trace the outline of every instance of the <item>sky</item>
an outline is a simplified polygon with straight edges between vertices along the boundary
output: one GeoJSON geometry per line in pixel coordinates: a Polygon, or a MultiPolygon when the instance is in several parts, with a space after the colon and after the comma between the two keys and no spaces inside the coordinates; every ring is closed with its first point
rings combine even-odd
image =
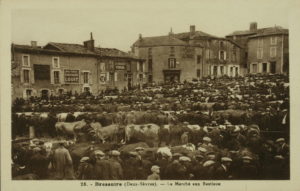
{"type": "Polygon", "coordinates": [[[173,33],[188,32],[190,25],[195,25],[196,29],[210,34],[222,37],[237,30],[248,30],[250,22],[258,22],[258,28],[277,26],[288,28],[288,15],[291,5],[288,1],[276,0],[202,0],[192,0],[188,1],[178,0],[153,1],[139,0],[107,1],[91,1],[84,3],[77,1],[71,4],[61,4],[56,1],[52,4],[39,4],[35,3],[34,6],[15,6],[12,10],[11,18],[12,34],[12,42],[18,44],[30,44],[30,41],[37,41],[39,46],[43,46],[49,42],[74,43],[81,44],[90,38],[90,32],[93,32],[93,36],[95,41],[95,46],[110,48],[117,48],[124,51],[129,51],[131,45],[138,39],[139,33],[144,37],[162,35],[167,35],[172,27],[173,33]]]}

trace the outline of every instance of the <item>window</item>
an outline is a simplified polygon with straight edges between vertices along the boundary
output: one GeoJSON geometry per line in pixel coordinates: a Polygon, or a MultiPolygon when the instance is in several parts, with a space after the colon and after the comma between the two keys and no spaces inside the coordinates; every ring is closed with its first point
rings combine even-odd
{"type": "Polygon", "coordinates": [[[267,72],[267,63],[262,63],[262,72],[265,73],[267,72]]]}
{"type": "Polygon", "coordinates": [[[271,43],[269,44],[273,45],[276,45],[277,43],[277,37],[276,36],[274,37],[269,38],[271,39],[271,43]]]}
{"type": "Polygon", "coordinates": [[[270,50],[270,57],[276,57],[276,51],[277,51],[276,47],[271,47],[270,50]]]}
{"type": "Polygon", "coordinates": [[[150,59],[148,59],[148,71],[151,72],[152,70],[152,58],[150,59]]]}
{"type": "Polygon", "coordinates": [[[220,74],[223,75],[224,73],[224,66],[220,66],[220,74]]]}
{"type": "Polygon", "coordinates": [[[225,52],[224,51],[220,51],[219,58],[219,59],[224,60],[225,60],[225,52]]]}
{"type": "Polygon", "coordinates": [[[22,59],[23,66],[30,66],[30,59],[29,55],[24,55],[23,54],[22,59]]]}
{"type": "Polygon", "coordinates": [[[201,76],[201,70],[199,69],[197,69],[197,78],[200,78],[201,76]]]}
{"type": "Polygon", "coordinates": [[[217,76],[215,75],[217,75],[218,66],[213,66],[213,75],[217,76]]]}
{"type": "Polygon", "coordinates": [[[30,89],[26,89],[26,97],[28,98],[32,96],[32,90],[30,89]]]}
{"type": "Polygon", "coordinates": [[[89,93],[90,92],[90,88],[88,87],[84,87],[84,91],[85,93],[89,93]]]}
{"type": "Polygon", "coordinates": [[[235,75],[238,76],[239,74],[239,68],[237,67],[235,68],[236,72],[235,70],[235,75]]]}
{"type": "Polygon", "coordinates": [[[58,92],[59,95],[63,95],[64,91],[64,89],[59,89],[58,92]]]}
{"type": "Polygon", "coordinates": [[[57,57],[53,57],[52,61],[53,67],[54,68],[59,68],[60,66],[59,62],[59,58],[57,57]]]}
{"type": "Polygon", "coordinates": [[[224,46],[224,42],[222,41],[220,41],[220,47],[223,48],[224,46]]]}
{"type": "Polygon", "coordinates": [[[236,62],[236,49],[237,48],[233,47],[232,54],[232,61],[235,62],[236,62]]]}
{"type": "Polygon", "coordinates": [[[262,48],[258,48],[257,51],[257,57],[258,59],[262,59],[263,57],[263,49],[262,48]]]}
{"type": "Polygon", "coordinates": [[[103,72],[105,71],[105,63],[100,63],[100,71],[103,72]]]}
{"type": "Polygon", "coordinates": [[[143,63],[141,62],[139,62],[139,67],[141,72],[144,72],[143,63]]]}
{"type": "Polygon", "coordinates": [[[208,48],[206,51],[206,59],[210,59],[210,50],[208,48]]]}
{"type": "Polygon", "coordinates": [[[176,68],[176,59],[174,58],[169,58],[169,68],[176,68]]]}
{"type": "Polygon", "coordinates": [[[153,81],[153,76],[151,75],[148,76],[148,80],[151,84],[153,81]]]}
{"type": "Polygon", "coordinates": [[[23,71],[23,77],[24,83],[29,83],[30,76],[29,75],[30,71],[25,69],[23,71]]]}
{"type": "Polygon", "coordinates": [[[114,63],[115,62],[111,61],[109,63],[109,70],[112,71],[114,70],[114,63]]]}
{"type": "Polygon", "coordinates": [[[54,71],[54,84],[59,84],[60,82],[60,75],[59,71],[54,71]]]}
{"type": "Polygon", "coordinates": [[[143,78],[143,74],[139,74],[139,79],[142,80],[143,78]]]}
{"type": "Polygon", "coordinates": [[[230,67],[230,76],[233,76],[233,67],[230,67]]]}
{"type": "Polygon", "coordinates": [[[175,54],[175,50],[174,47],[170,47],[170,55],[174,55],[175,54]]]}
{"type": "Polygon", "coordinates": [[[131,62],[127,63],[127,67],[126,65],[127,71],[131,71],[131,62]]]}
{"type": "Polygon", "coordinates": [[[83,80],[85,84],[89,83],[89,72],[83,72],[83,80]]]}
{"type": "Polygon", "coordinates": [[[152,48],[148,48],[148,55],[152,55],[152,48]]]}
{"type": "Polygon", "coordinates": [[[263,45],[263,39],[261,38],[262,39],[258,39],[258,47],[262,47],[263,45]]]}
{"type": "Polygon", "coordinates": [[[252,71],[253,73],[257,73],[257,64],[252,64],[252,71]]]}
{"type": "Polygon", "coordinates": [[[202,56],[201,55],[197,55],[197,64],[200,64],[202,60],[202,56]]]}

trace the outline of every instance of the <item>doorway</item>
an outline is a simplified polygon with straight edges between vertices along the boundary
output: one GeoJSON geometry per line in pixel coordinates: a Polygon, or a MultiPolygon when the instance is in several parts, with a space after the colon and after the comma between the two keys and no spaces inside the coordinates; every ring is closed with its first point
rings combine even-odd
{"type": "Polygon", "coordinates": [[[273,75],[274,74],[276,73],[276,62],[274,61],[272,62],[270,62],[271,66],[270,71],[273,75]]]}

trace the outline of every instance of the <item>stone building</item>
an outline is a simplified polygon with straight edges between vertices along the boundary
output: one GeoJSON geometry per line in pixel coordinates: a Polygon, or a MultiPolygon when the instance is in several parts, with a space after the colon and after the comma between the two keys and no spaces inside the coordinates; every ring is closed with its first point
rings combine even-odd
{"type": "Polygon", "coordinates": [[[91,33],[91,39],[83,43],[83,45],[77,44],[55,43],[51,42],[43,47],[37,46],[37,43],[33,41],[30,46],[26,45],[20,45],[12,44],[12,72],[13,98],[20,97],[27,98],[31,96],[41,96],[58,95],[70,91],[79,93],[88,92],[96,95],[107,88],[117,88],[121,90],[125,88],[130,88],[144,82],[144,73],[138,67],[143,66],[143,60],[121,51],[117,49],[99,48],[94,46],[94,41],[91,33]]]}
{"type": "Polygon", "coordinates": [[[289,43],[288,41],[289,33],[288,29],[285,29],[279,26],[257,29],[257,22],[250,23],[250,29],[245,31],[236,31],[231,34],[226,36],[226,38],[230,39],[241,45],[246,47],[245,52],[245,56],[247,63],[248,73],[274,73],[279,74],[288,73],[289,63],[289,43]]]}
{"type": "Polygon", "coordinates": [[[146,60],[145,69],[148,75],[148,81],[162,82],[179,81],[190,81],[211,75],[218,76],[226,75],[231,76],[243,75],[243,72],[240,58],[242,50],[242,47],[230,39],[221,38],[196,30],[194,25],[192,25],[189,32],[175,34],[171,31],[168,35],[164,36],[148,37],[143,37],[140,35],[138,40],[132,45],[132,53],[138,57],[146,60]]]}

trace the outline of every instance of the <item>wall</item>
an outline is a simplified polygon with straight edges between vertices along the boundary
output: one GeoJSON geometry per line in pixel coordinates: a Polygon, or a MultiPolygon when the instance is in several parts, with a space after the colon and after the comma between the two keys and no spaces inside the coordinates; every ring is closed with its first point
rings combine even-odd
{"type": "MultiPolygon", "coordinates": [[[[283,73],[282,67],[283,62],[283,58],[282,56],[283,52],[283,48],[282,48],[284,44],[283,39],[284,39],[282,35],[273,35],[273,37],[276,36],[277,38],[277,44],[275,45],[271,45],[271,36],[267,36],[254,38],[250,38],[248,42],[248,66],[251,74],[253,72],[251,68],[251,67],[253,63],[257,63],[259,65],[259,69],[258,73],[262,73],[262,63],[270,63],[271,61],[275,61],[276,63],[276,73],[283,73]],[[257,58],[258,42],[259,39],[263,39],[263,43],[262,47],[263,51],[263,55],[262,59],[257,58]],[[270,53],[270,47],[276,47],[276,56],[271,58],[270,53]]],[[[268,64],[268,72],[270,72],[270,68],[269,65],[271,64],[268,64]]]]}
{"type": "MultiPolygon", "coordinates": [[[[58,95],[58,90],[62,89],[65,91],[69,91],[81,93],[84,91],[84,87],[89,87],[91,93],[96,94],[107,88],[115,88],[122,89],[127,88],[128,83],[127,78],[127,73],[126,65],[130,63],[132,64],[132,69],[136,68],[136,61],[125,59],[118,59],[114,58],[100,59],[95,57],[89,56],[90,57],[73,55],[72,56],[58,55],[53,55],[32,53],[28,54],[29,53],[24,54],[20,51],[15,51],[14,56],[14,63],[18,66],[14,69],[12,77],[12,95],[13,99],[17,97],[25,97],[25,89],[33,89],[33,96],[41,96],[41,90],[45,89],[49,90],[49,94],[58,95]],[[107,74],[108,71],[101,71],[100,67],[100,63],[104,63],[106,65],[105,69],[108,68],[108,64],[111,63],[119,65],[125,65],[125,70],[121,69],[113,70],[116,76],[113,80],[107,81],[103,83],[100,82],[100,74],[103,73],[107,74]],[[45,65],[50,66],[50,72],[51,80],[40,80],[34,79],[34,64],[45,65]],[[79,83],[69,84],[64,82],[64,71],[67,69],[74,69],[79,70],[79,83]],[[23,82],[23,75],[22,71],[25,67],[30,70],[30,78],[31,80],[29,84],[23,82]],[[22,66],[22,55],[29,55],[30,59],[30,66],[26,67],[22,66]],[[54,80],[53,71],[60,71],[60,84],[54,84],[54,80]],[[53,68],[52,61],[53,57],[59,57],[60,68],[53,68]],[[85,84],[83,80],[83,72],[89,72],[89,82],[85,84]]],[[[133,83],[137,79],[133,78],[133,83]]]]}

